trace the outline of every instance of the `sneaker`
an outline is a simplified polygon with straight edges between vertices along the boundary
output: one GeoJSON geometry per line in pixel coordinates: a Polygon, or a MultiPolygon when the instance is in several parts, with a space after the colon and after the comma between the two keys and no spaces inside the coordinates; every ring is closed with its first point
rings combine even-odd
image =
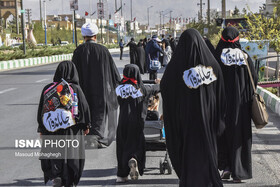
{"type": "Polygon", "coordinates": [[[52,180],[53,184],[52,183],[53,187],[61,187],[61,183],[62,181],[60,177],[58,177],[52,180]]]}
{"type": "Polygon", "coordinates": [[[221,179],[224,180],[230,179],[231,173],[232,172],[224,170],[221,176],[221,179]]]}
{"type": "Polygon", "coordinates": [[[117,175],[116,183],[124,183],[128,181],[128,177],[118,177],[117,175]]]}
{"type": "Polygon", "coordinates": [[[133,158],[131,158],[128,163],[128,165],[130,169],[130,173],[129,173],[132,180],[138,180],[139,174],[137,162],[137,160],[133,158]]]}
{"type": "Polygon", "coordinates": [[[240,183],[243,182],[239,179],[233,179],[233,183],[240,183]]]}

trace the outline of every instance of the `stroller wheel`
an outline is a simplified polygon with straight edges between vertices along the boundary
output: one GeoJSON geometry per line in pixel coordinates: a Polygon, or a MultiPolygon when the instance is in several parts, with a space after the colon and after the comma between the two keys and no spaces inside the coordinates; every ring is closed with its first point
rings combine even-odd
{"type": "Polygon", "coordinates": [[[165,171],[164,164],[163,160],[161,158],[159,165],[160,174],[164,174],[165,171]]]}
{"type": "Polygon", "coordinates": [[[167,168],[168,174],[172,174],[172,167],[169,159],[167,159],[167,168]]]}

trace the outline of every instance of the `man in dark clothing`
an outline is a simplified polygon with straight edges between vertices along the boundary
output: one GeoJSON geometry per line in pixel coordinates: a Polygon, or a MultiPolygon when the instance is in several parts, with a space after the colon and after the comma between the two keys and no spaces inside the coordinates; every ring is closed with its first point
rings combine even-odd
{"type": "Polygon", "coordinates": [[[120,51],[120,60],[122,60],[123,52],[124,45],[122,40],[121,38],[119,43],[120,51]]]}
{"type": "Polygon", "coordinates": [[[131,38],[131,41],[125,46],[129,47],[130,60],[130,64],[136,64],[137,54],[136,50],[137,46],[137,44],[135,42],[134,38],[131,38]]]}
{"type": "Polygon", "coordinates": [[[88,139],[89,145],[92,148],[97,148],[101,147],[101,143],[108,146],[114,140],[116,131],[117,121],[117,112],[118,106],[117,97],[114,91],[121,79],[118,70],[110,53],[106,47],[95,43],[98,30],[97,25],[85,23],[82,27],[81,31],[85,41],[85,43],[77,47],[77,48],[74,52],[72,60],[76,66],[79,74],[80,84],[90,107],[92,127],[90,131],[90,135],[88,139]],[[105,134],[106,125],[108,129],[108,133],[105,134]]]}
{"type": "Polygon", "coordinates": [[[159,45],[158,42],[161,42],[155,34],[150,41],[147,44],[145,51],[146,51],[146,55],[147,69],[150,74],[149,77],[150,80],[155,80],[157,77],[157,71],[153,70],[150,69],[150,61],[153,60],[159,60],[159,54],[164,52],[163,51],[162,49],[159,45]]]}
{"type": "Polygon", "coordinates": [[[171,48],[174,54],[176,47],[176,42],[174,38],[170,35],[169,36],[169,41],[171,48]]]}

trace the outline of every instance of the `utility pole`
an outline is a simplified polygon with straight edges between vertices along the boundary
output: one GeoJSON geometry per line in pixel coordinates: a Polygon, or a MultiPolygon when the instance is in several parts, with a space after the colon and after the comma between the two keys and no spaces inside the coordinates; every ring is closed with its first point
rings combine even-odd
{"type": "Polygon", "coordinates": [[[168,12],[170,13],[170,21],[169,22],[170,26],[169,24],[170,28],[169,29],[171,30],[172,17],[172,15],[171,15],[173,11],[168,12]]]}
{"type": "Polygon", "coordinates": [[[225,19],[226,19],[226,4],[225,0],[222,0],[222,18],[225,19]]]}
{"type": "Polygon", "coordinates": [[[121,1],[121,18],[123,15],[123,7],[122,0],[121,1]]]}
{"type": "Polygon", "coordinates": [[[29,28],[30,30],[31,21],[30,17],[31,19],[31,13],[32,15],[31,9],[25,9],[27,14],[26,16],[27,16],[29,28]]]}
{"type": "Polygon", "coordinates": [[[147,8],[147,12],[148,24],[148,28],[149,26],[149,9],[153,7],[154,6],[151,6],[147,8]]]}
{"type": "Polygon", "coordinates": [[[73,34],[72,39],[73,45],[75,42],[75,25],[74,27],[75,23],[75,17],[74,12],[73,10],[72,22],[72,26],[73,34]]]}
{"type": "Polygon", "coordinates": [[[42,8],[41,1],[43,0],[39,0],[40,12],[40,22],[42,27],[43,27],[42,16],[42,8]]]}
{"type": "Polygon", "coordinates": [[[25,27],[24,16],[23,1],[21,1],[21,19],[22,33],[23,46],[23,50],[24,54],[26,54],[26,50],[25,39],[25,27]]]}
{"type": "Polygon", "coordinates": [[[199,18],[197,18],[201,21],[199,22],[202,22],[202,17],[203,19],[202,12],[202,6],[206,4],[204,3],[202,3],[202,0],[200,0],[200,3],[197,3],[198,6],[200,6],[199,18]]]}
{"type": "Polygon", "coordinates": [[[47,20],[46,15],[46,0],[42,1],[44,2],[44,23],[45,37],[45,45],[47,45],[47,27],[46,18],[47,20]]]}
{"type": "Polygon", "coordinates": [[[207,12],[208,26],[209,28],[210,24],[210,0],[208,0],[208,5],[207,3],[208,7],[207,10],[208,8],[207,12]]]}
{"type": "Polygon", "coordinates": [[[19,21],[18,8],[18,3],[17,2],[19,1],[15,0],[16,10],[16,28],[18,36],[19,34],[19,21]]]}
{"type": "MultiPolygon", "coordinates": [[[[74,22],[75,36],[75,45],[77,48],[77,35],[76,22],[76,14],[74,9],[74,22]]],[[[102,29],[102,28],[101,27],[101,29],[102,29]]],[[[101,31],[101,33],[102,33],[102,32],[101,31]]]]}
{"type": "Polygon", "coordinates": [[[131,5],[131,22],[132,20],[132,0],[130,1],[131,3],[130,2],[131,5]]]}
{"type": "Polygon", "coordinates": [[[115,0],[115,12],[117,9],[117,0],[115,0]]]}

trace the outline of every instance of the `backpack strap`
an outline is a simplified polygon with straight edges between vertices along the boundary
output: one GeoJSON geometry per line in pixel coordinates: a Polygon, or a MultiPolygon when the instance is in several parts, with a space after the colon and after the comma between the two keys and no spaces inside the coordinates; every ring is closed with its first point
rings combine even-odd
{"type": "Polygon", "coordinates": [[[49,88],[44,91],[44,95],[48,92],[55,86],[56,86],[58,82],[53,82],[53,86],[52,84],[49,88]]]}

